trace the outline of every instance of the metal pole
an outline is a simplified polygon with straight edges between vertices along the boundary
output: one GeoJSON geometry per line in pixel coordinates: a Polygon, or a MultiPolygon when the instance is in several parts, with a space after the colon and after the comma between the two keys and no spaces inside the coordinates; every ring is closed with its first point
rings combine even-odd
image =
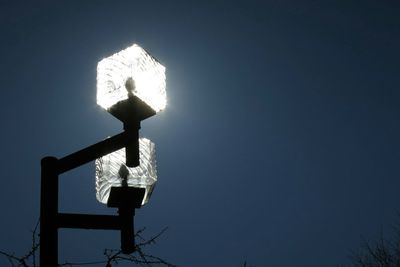
{"type": "Polygon", "coordinates": [[[136,167],[140,165],[139,146],[139,137],[140,121],[133,121],[135,122],[128,123],[124,123],[124,130],[130,132],[132,135],[132,142],[126,145],[125,149],[126,155],[126,165],[129,167],[136,167]]]}
{"type": "Polygon", "coordinates": [[[118,211],[121,221],[121,233],[120,231],[121,237],[121,249],[122,253],[126,254],[130,254],[136,251],[134,232],[134,216],[135,210],[131,208],[126,207],[122,207],[118,209],[118,211]]]}
{"type": "Polygon", "coordinates": [[[46,157],[41,160],[41,194],[40,217],[40,267],[58,267],[58,229],[57,224],[58,202],[58,181],[57,166],[58,160],[54,157],[46,157]]]}

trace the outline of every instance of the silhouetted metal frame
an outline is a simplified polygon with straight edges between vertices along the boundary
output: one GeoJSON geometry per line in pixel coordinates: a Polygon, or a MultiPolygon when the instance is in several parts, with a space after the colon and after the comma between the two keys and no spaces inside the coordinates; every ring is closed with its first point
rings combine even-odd
{"type": "Polygon", "coordinates": [[[134,209],[130,208],[122,207],[118,210],[119,215],[95,215],[58,213],[58,177],[59,175],[124,147],[128,147],[138,142],[138,129],[126,127],[125,131],[119,134],[64,157],[60,159],[53,157],[46,157],[41,160],[41,196],[40,203],[41,207],[40,214],[40,267],[58,267],[58,228],[65,228],[121,230],[121,248],[124,253],[131,253],[135,251],[134,238],[134,230],[133,223],[134,209]]]}

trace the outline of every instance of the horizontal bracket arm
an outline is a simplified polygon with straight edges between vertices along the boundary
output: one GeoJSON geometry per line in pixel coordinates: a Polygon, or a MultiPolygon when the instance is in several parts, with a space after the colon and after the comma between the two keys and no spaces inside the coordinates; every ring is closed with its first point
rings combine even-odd
{"type": "Polygon", "coordinates": [[[138,142],[137,138],[138,138],[137,132],[133,130],[125,130],[125,131],[112,137],[106,139],[102,141],[88,147],[66,156],[58,160],[57,170],[59,175],[96,159],[113,152],[129,145],[133,142],[138,142]]]}
{"type": "Polygon", "coordinates": [[[121,230],[121,220],[120,216],[112,215],[99,215],[77,214],[59,213],[57,217],[58,228],[71,228],[92,229],[96,229],[117,230],[121,230]]]}

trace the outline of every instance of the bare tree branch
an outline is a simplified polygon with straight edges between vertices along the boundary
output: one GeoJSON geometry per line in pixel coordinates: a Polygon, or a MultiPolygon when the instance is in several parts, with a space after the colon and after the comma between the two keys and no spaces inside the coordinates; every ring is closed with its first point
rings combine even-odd
{"type": "MultiPolygon", "coordinates": [[[[160,232],[148,239],[144,238],[143,235],[145,228],[138,230],[135,234],[135,238],[142,240],[136,246],[136,252],[132,254],[123,254],[121,250],[109,249],[105,249],[104,252],[105,259],[92,261],[80,262],[71,262],[67,261],[57,266],[86,266],[100,264],[104,264],[105,267],[110,267],[121,262],[129,262],[143,266],[163,265],[169,267],[177,267],[161,258],[144,252],[143,248],[156,244],[156,240],[169,228],[165,227],[160,232]]],[[[20,257],[16,256],[13,254],[0,250],[0,256],[6,257],[12,267],[38,267],[37,262],[37,255],[39,247],[38,236],[39,238],[38,230],[39,220],[32,231],[32,241],[30,250],[24,255],[20,257]]]]}
{"type": "Polygon", "coordinates": [[[369,241],[364,239],[360,250],[356,252],[353,252],[350,258],[351,262],[350,266],[361,267],[400,267],[400,240],[399,229],[400,228],[396,227],[396,235],[391,239],[385,239],[382,232],[380,235],[379,239],[375,241],[369,241]]]}

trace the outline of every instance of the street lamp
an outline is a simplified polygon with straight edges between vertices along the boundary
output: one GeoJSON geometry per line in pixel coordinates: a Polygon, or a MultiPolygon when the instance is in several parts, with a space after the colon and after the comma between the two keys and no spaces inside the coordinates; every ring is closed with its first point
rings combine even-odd
{"type": "MultiPolygon", "coordinates": [[[[125,130],[130,130],[137,140],[139,136],[140,122],[149,117],[164,109],[166,105],[166,86],[165,67],[138,45],[133,43],[133,45],[100,61],[97,67],[97,103],[114,116],[123,122],[125,130]]],[[[139,165],[139,142],[137,141],[126,147],[126,165],[129,167],[135,167],[139,165]]]]}
{"type": "Polygon", "coordinates": [[[52,157],[44,157],[41,162],[40,236],[40,266],[47,267],[58,267],[58,228],[108,229],[121,231],[121,249],[123,253],[130,253],[135,252],[133,218],[136,209],[147,203],[153,190],[157,179],[154,144],[150,140],[143,138],[139,139],[140,122],[164,109],[166,105],[165,76],[165,67],[138,45],[135,44],[115,54],[100,61],[97,67],[97,103],[124,123],[124,132],[109,138],[59,159],[52,157]],[[98,200],[110,207],[118,207],[118,215],[98,215],[59,213],[58,208],[58,181],[59,175],[76,168],[96,159],[96,196],[98,200]]]}

